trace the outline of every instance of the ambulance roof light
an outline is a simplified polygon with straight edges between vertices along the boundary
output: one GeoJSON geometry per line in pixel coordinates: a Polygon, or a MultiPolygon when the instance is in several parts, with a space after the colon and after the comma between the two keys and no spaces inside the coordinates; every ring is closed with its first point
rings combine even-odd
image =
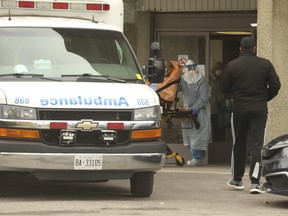
{"type": "Polygon", "coordinates": [[[105,11],[109,11],[110,9],[110,5],[108,4],[103,4],[103,10],[105,11]]]}
{"type": "Polygon", "coordinates": [[[67,10],[69,7],[68,3],[58,2],[53,2],[53,9],[62,9],[67,10]]]}
{"type": "Polygon", "coordinates": [[[102,4],[86,4],[86,9],[89,10],[102,10],[102,4]]]}
{"type": "Polygon", "coordinates": [[[35,6],[35,2],[33,1],[19,1],[18,6],[19,4],[19,8],[34,8],[35,6]]]}
{"type": "Polygon", "coordinates": [[[121,32],[123,32],[124,22],[124,5],[123,0],[0,0],[0,8],[8,10],[1,10],[1,14],[8,16],[9,11],[11,11],[11,16],[18,16],[22,15],[29,16],[27,15],[33,16],[34,15],[43,17],[46,16],[52,17],[51,16],[66,18],[75,18],[86,19],[91,20],[91,17],[95,16],[95,22],[109,25],[113,26],[118,27],[121,32]]]}
{"type": "Polygon", "coordinates": [[[27,9],[45,9],[66,10],[86,10],[93,11],[91,10],[98,11],[109,11],[110,9],[110,4],[104,3],[95,3],[90,1],[84,2],[78,2],[80,3],[75,2],[59,1],[55,2],[51,1],[44,1],[46,2],[41,1],[33,0],[35,1],[23,0],[16,0],[11,2],[10,0],[3,0],[2,3],[2,7],[11,7],[27,9]]]}

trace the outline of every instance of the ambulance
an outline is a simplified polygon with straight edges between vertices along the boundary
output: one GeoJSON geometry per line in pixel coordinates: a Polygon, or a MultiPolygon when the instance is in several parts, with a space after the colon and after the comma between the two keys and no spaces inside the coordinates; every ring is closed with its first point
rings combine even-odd
{"type": "Polygon", "coordinates": [[[156,56],[147,59],[147,73],[144,73],[138,63],[134,53],[123,33],[123,2],[118,0],[0,0],[0,144],[0,172],[29,172],[40,180],[79,181],[100,182],[119,179],[126,179],[130,181],[131,195],[135,197],[149,197],[152,193],[155,173],[165,165],[166,155],[166,145],[161,139],[161,109],[158,96],[153,89],[146,85],[144,81],[159,82],[164,78],[164,61],[156,56]]]}

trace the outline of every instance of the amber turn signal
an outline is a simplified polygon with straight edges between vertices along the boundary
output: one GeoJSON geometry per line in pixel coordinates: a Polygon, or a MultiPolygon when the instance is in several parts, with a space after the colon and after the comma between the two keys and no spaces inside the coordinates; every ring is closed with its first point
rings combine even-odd
{"type": "Polygon", "coordinates": [[[39,131],[37,130],[24,130],[14,129],[0,128],[0,137],[13,138],[20,138],[39,139],[40,137],[39,131]]]}

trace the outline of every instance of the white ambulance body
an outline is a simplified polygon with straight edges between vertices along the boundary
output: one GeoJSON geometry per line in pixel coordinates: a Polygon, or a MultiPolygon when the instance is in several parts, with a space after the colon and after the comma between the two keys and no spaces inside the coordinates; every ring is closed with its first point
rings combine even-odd
{"type": "Polygon", "coordinates": [[[162,168],[165,164],[166,146],[161,140],[161,130],[160,126],[161,114],[158,95],[144,83],[143,76],[134,54],[123,34],[123,1],[107,0],[89,0],[85,1],[73,0],[32,0],[28,1],[8,0],[1,0],[0,17],[0,171],[30,172],[42,180],[104,181],[112,179],[130,179],[132,196],[150,196],[153,189],[154,172],[162,168]]]}

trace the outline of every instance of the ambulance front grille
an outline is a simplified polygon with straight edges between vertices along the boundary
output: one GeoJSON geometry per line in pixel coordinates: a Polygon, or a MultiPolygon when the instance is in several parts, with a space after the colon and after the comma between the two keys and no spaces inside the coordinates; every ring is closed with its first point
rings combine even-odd
{"type": "MultiPolygon", "coordinates": [[[[131,110],[77,110],[68,110],[46,109],[38,110],[38,115],[40,120],[61,121],[80,121],[84,119],[90,119],[94,121],[132,121],[133,111],[131,110]]],[[[103,144],[100,139],[101,135],[101,131],[97,130],[93,131],[77,131],[76,137],[76,145],[83,146],[100,146],[103,144]]],[[[42,130],[41,133],[42,141],[49,145],[60,145],[60,130],[42,130]]],[[[130,138],[130,131],[126,130],[120,130],[115,132],[117,132],[117,136],[116,145],[124,144],[129,142],[130,138]]]]}
{"type": "MultiPolygon", "coordinates": [[[[77,131],[76,134],[76,142],[74,146],[102,146],[104,145],[100,138],[101,136],[101,132],[100,130],[97,130],[93,131],[89,131],[91,132],[83,131],[77,131]]],[[[42,138],[43,142],[44,143],[48,145],[60,145],[60,130],[42,130],[41,133],[42,138]]],[[[126,144],[130,139],[130,131],[126,130],[120,130],[115,132],[117,132],[117,137],[115,145],[119,145],[126,144]]]]}
{"type": "Polygon", "coordinates": [[[132,121],[132,116],[133,112],[130,110],[61,110],[54,109],[52,110],[47,109],[43,110],[39,110],[38,112],[39,118],[41,120],[50,120],[73,121],[79,121],[83,119],[91,119],[95,121],[132,121]]]}

